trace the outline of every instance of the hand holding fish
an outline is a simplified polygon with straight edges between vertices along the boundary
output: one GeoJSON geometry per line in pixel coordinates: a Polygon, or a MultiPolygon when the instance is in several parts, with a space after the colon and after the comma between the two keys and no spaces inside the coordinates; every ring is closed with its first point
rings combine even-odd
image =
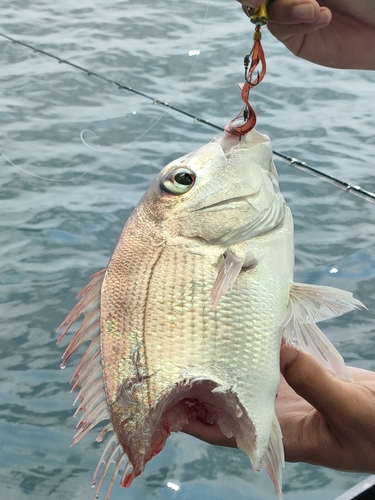
{"type": "Polygon", "coordinates": [[[292,462],[306,462],[346,471],[371,473],[375,473],[375,373],[357,368],[349,368],[354,378],[353,382],[339,379],[323,368],[313,357],[284,345],[281,350],[281,368],[284,375],[276,402],[276,412],[281,426],[286,460],[292,462]]]}
{"type": "MultiPolygon", "coordinates": [[[[276,403],[276,411],[283,434],[283,441],[286,460],[290,462],[305,462],[346,471],[375,473],[375,422],[373,417],[375,410],[375,372],[350,367],[350,371],[354,378],[354,382],[344,381],[332,375],[319,364],[313,357],[289,347],[284,346],[281,351],[281,364],[283,375],[276,403]]],[[[232,447],[236,447],[236,440],[226,438],[217,425],[208,427],[196,420],[184,428],[184,432],[190,434],[211,444],[232,447]]]]}
{"type": "MultiPolygon", "coordinates": [[[[287,47],[293,54],[320,65],[345,69],[360,69],[375,70],[375,53],[373,47],[375,47],[375,4],[370,0],[359,0],[355,2],[348,0],[337,1],[333,0],[318,1],[314,0],[273,0],[268,6],[269,22],[268,27],[271,33],[287,47]]],[[[262,4],[262,0],[237,0],[242,4],[244,9],[248,7],[257,7],[262,4]]]]}

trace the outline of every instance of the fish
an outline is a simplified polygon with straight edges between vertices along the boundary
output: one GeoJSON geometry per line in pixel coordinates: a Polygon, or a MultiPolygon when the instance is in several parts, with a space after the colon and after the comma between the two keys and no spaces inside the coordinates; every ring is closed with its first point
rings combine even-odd
{"type": "Polygon", "coordinates": [[[173,161],[163,168],[142,198],[125,224],[107,267],[93,275],[78,297],[79,301],[60,326],[60,341],[83,314],[83,320],[63,355],[62,367],[83,343],[90,342],[73,375],[73,390],[79,387],[77,414],[81,414],[73,444],[79,441],[99,423],[106,422],[96,439],[99,443],[110,433],[93,477],[96,499],[111,465],[113,469],[105,499],[109,499],[117,477],[121,473],[120,486],[127,487],[143,472],[146,463],[162,450],[169,435],[182,429],[191,421],[197,419],[207,425],[217,423],[226,437],[235,437],[238,448],[248,456],[254,470],[266,469],[281,500],[284,457],[281,429],[275,413],[275,402],[280,382],[279,356],[281,342],[292,343],[314,356],[329,370],[343,378],[351,378],[342,357],[315,323],[358,309],[362,304],[349,292],[326,286],[294,283],[294,243],[292,215],[280,191],[269,137],[254,130],[241,137],[234,137],[226,132],[198,149],[173,161]]]}

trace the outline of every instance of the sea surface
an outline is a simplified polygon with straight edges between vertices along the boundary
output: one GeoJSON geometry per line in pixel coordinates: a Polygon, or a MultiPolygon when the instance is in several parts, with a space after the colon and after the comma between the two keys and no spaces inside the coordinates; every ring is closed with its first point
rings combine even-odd
{"type": "MultiPolygon", "coordinates": [[[[0,37],[0,297],[0,498],[6,500],[91,500],[90,480],[104,444],[94,443],[95,431],[70,449],[76,423],[69,383],[79,355],[70,360],[65,370],[58,368],[65,344],[56,347],[57,327],[76,302],[75,297],[93,273],[105,267],[125,221],[154,176],[166,163],[208,142],[218,132],[200,123],[78,70],[0,37]]],[[[0,31],[12,37],[175,106],[223,127],[242,108],[237,83],[243,81],[243,57],[251,49],[253,29],[236,0],[111,0],[34,0],[13,0],[2,5],[0,31]]],[[[251,100],[258,113],[258,130],[270,135],[275,150],[296,157],[333,176],[375,192],[375,72],[333,70],[312,65],[289,54],[265,29],[262,38],[269,68],[265,80],[251,92],[251,100]]],[[[295,218],[296,281],[335,286],[351,290],[368,308],[325,323],[322,328],[350,365],[375,370],[375,206],[276,159],[282,190],[295,218]]],[[[159,499],[168,500],[212,499],[277,500],[267,473],[255,474],[241,451],[210,446],[184,434],[176,434],[169,439],[165,449],[147,465],[145,473],[135,480],[129,491],[115,486],[111,500],[159,499]]],[[[331,500],[366,477],[303,464],[287,464],[284,474],[285,500],[331,500]]]]}

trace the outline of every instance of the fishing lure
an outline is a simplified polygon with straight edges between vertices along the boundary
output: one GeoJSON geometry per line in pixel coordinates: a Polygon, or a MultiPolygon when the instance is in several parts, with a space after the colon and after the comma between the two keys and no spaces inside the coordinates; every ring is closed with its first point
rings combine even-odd
{"type": "Polygon", "coordinates": [[[245,82],[239,85],[241,92],[241,97],[245,105],[237,117],[233,119],[230,123],[226,125],[225,130],[231,134],[239,137],[251,131],[256,126],[256,114],[249,101],[249,93],[251,89],[262,81],[266,72],[266,63],[265,56],[261,42],[262,35],[261,31],[261,27],[268,24],[268,19],[267,8],[268,0],[265,0],[261,6],[257,8],[247,8],[246,12],[252,23],[255,24],[255,31],[253,37],[254,42],[251,52],[244,57],[245,73],[245,82]],[[261,65],[260,71],[256,69],[261,65]]]}

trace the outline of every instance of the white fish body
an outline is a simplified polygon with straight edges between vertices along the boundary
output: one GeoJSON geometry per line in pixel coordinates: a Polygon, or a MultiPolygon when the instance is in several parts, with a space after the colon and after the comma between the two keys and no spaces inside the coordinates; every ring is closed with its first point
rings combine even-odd
{"type": "Polygon", "coordinates": [[[83,415],[75,442],[100,421],[109,418],[110,422],[98,439],[107,431],[114,431],[102,456],[104,468],[98,485],[99,489],[111,461],[116,463],[107,499],[120,469],[124,469],[121,485],[129,486],[133,478],[142,472],[146,462],[162,449],[170,432],[179,430],[192,419],[197,418],[208,423],[217,422],[225,435],[236,438],[238,447],[248,455],[255,470],[266,467],[281,499],[281,470],[284,463],[281,431],[275,413],[274,404],[279,385],[279,350],[282,336],[312,353],[327,367],[341,376],[349,376],[341,357],[314,323],[344,313],[361,305],[350,293],[326,287],[293,284],[293,225],[291,213],[280,193],[269,139],[254,130],[239,139],[226,134],[165,167],[140,202],[126,224],[106,270],[97,274],[83,292],[82,299],[64,322],[67,331],[81,313],[85,312],[85,320],[64,355],[64,361],[86,340],[93,339],[75,373],[83,415]]]}

